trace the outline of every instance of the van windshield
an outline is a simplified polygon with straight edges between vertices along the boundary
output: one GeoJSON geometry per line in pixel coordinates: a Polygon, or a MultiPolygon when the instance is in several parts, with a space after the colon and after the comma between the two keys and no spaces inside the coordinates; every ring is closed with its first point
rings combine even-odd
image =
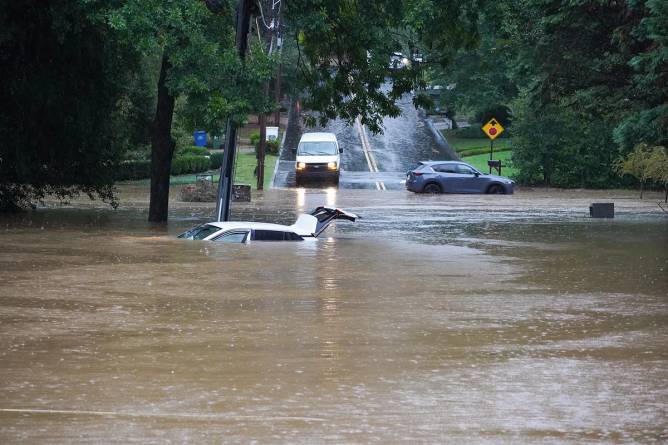
{"type": "Polygon", "coordinates": [[[298,155],[337,155],[337,147],[335,142],[327,141],[321,142],[301,142],[298,147],[298,155]]]}

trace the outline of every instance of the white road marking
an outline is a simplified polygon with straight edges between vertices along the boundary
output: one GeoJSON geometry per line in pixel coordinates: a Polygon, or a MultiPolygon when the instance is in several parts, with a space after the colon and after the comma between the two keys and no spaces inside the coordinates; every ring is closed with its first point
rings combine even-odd
{"type": "MultiPolygon", "coordinates": [[[[370,172],[379,172],[378,166],[375,158],[373,154],[369,140],[364,127],[361,123],[359,116],[356,120],[356,125],[358,132],[359,137],[362,144],[363,153],[364,153],[370,172]]],[[[376,181],[376,186],[378,190],[386,190],[386,187],[383,181],[376,181]]]]}

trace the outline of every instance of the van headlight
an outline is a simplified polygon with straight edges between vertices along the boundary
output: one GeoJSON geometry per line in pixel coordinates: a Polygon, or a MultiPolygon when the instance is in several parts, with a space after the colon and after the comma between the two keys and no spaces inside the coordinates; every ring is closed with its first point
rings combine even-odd
{"type": "Polygon", "coordinates": [[[335,162],[328,162],[327,166],[329,170],[337,170],[337,163],[335,162]]]}
{"type": "Polygon", "coordinates": [[[303,162],[298,162],[297,165],[297,170],[304,170],[306,166],[307,165],[303,162]]]}

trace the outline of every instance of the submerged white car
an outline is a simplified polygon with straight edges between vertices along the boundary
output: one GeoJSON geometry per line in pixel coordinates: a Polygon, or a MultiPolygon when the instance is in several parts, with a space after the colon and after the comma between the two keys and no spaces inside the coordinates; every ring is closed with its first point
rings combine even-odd
{"type": "Polygon", "coordinates": [[[352,213],[337,208],[323,207],[318,207],[310,214],[301,214],[295,223],[289,226],[267,223],[242,221],[212,222],[198,226],[179,235],[179,238],[195,240],[202,240],[233,243],[248,243],[254,241],[302,241],[309,238],[314,239],[324,231],[334,219],[342,219],[354,222],[359,217],[352,213]]]}

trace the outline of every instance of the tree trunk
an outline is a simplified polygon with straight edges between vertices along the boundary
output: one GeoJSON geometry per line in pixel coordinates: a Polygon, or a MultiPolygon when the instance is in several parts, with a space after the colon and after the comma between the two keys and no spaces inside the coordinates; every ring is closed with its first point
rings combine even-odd
{"type": "Polygon", "coordinates": [[[644,185],[644,181],[641,180],[640,183],[640,197],[641,201],[643,199],[644,185]]]}
{"type": "Polygon", "coordinates": [[[280,127],[281,103],[281,85],[282,69],[282,65],[283,64],[279,63],[276,76],[275,83],[275,98],[277,105],[277,109],[274,116],[274,122],[275,126],[280,127]]]}
{"type": "Polygon", "coordinates": [[[157,107],[152,129],[151,144],[151,183],[149,217],[149,222],[167,222],[170,174],[175,143],[171,136],[171,130],[175,101],[175,97],[171,95],[166,85],[166,78],[171,65],[167,55],[163,54],[158,84],[157,107]]]}

